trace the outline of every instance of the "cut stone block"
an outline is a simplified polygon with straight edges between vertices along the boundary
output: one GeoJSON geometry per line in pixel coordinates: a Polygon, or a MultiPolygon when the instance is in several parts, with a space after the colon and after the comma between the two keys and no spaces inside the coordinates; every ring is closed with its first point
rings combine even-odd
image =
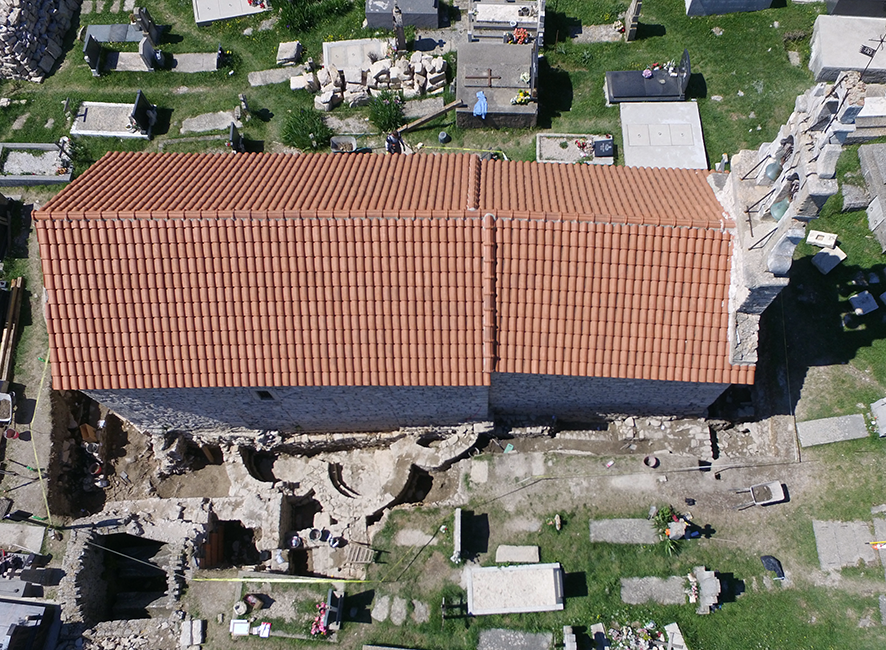
{"type": "Polygon", "coordinates": [[[824,249],[815,255],[812,260],[813,265],[823,274],[827,274],[848,257],[837,245],[830,249],[824,249]]]}
{"type": "Polygon", "coordinates": [[[666,605],[686,604],[686,578],[678,576],[668,578],[646,577],[621,579],[621,598],[624,603],[636,605],[647,603],[656,603],[666,605]]]}
{"type": "Polygon", "coordinates": [[[814,74],[816,81],[835,81],[841,72],[851,70],[864,71],[864,82],[869,83],[881,83],[886,81],[886,69],[877,58],[872,59],[859,51],[859,44],[875,44],[886,29],[886,19],[858,17],[853,16],[819,15],[814,22],[809,68],[814,74]],[[847,46],[847,35],[852,35],[852,47],[847,46]]]}
{"type": "Polygon", "coordinates": [[[533,546],[499,545],[496,551],[495,562],[500,564],[505,563],[536,563],[540,562],[539,546],[533,546]]]}
{"type": "Polygon", "coordinates": [[[806,239],[807,243],[818,246],[822,248],[832,248],[836,245],[837,235],[833,233],[827,233],[815,230],[810,230],[806,239]]]}
{"type": "Polygon", "coordinates": [[[276,59],[277,65],[294,65],[300,61],[303,49],[301,43],[298,41],[294,41],[290,42],[284,42],[279,44],[276,59]]]}
{"type": "Polygon", "coordinates": [[[886,127],[886,97],[866,97],[861,111],[856,115],[854,124],[858,127],[886,127]]]}
{"type": "Polygon", "coordinates": [[[842,187],[843,201],[842,211],[846,212],[866,209],[871,204],[871,198],[866,189],[858,186],[844,183],[842,187]]]}
{"type": "Polygon", "coordinates": [[[848,298],[856,315],[865,315],[878,309],[879,306],[874,297],[866,290],[848,298]]]}
{"type": "Polygon", "coordinates": [[[532,633],[503,629],[481,630],[477,649],[482,650],[550,650],[553,646],[553,634],[549,632],[545,633],[532,633]]]}
{"type": "Polygon", "coordinates": [[[849,415],[802,422],[798,422],[796,426],[801,447],[806,447],[868,437],[868,433],[863,415],[859,414],[849,415]]]}

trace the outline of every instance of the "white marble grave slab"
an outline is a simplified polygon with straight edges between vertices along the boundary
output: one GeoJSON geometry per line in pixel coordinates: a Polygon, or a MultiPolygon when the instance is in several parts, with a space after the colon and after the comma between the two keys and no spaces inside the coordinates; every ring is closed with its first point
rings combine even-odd
{"type": "Polygon", "coordinates": [[[708,169],[707,161],[698,107],[694,102],[624,102],[619,105],[623,132],[623,145],[626,167],[645,167],[699,169],[708,169]]]}
{"type": "Polygon", "coordinates": [[[837,235],[833,233],[827,233],[815,230],[810,230],[807,237],[807,243],[818,246],[822,248],[832,248],[836,245],[837,235]]]}
{"type": "Polygon", "coordinates": [[[823,274],[827,275],[831,271],[844,260],[848,257],[837,245],[830,249],[824,249],[815,255],[812,260],[813,265],[823,274]]]}

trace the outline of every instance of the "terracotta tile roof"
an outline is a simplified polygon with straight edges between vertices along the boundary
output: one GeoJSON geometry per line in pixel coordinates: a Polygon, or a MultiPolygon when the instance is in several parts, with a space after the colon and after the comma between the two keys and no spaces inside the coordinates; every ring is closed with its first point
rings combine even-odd
{"type": "Polygon", "coordinates": [[[550,218],[562,218],[614,223],[706,227],[720,227],[728,218],[706,180],[709,172],[696,170],[673,169],[633,168],[614,166],[544,164],[526,162],[510,162],[486,161],[482,163],[480,197],[481,209],[494,213],[499,217],[535,218],[546,215],[550,218]]]}
{"type": "Polygon", "coordinates": [[[753,366],[730,366],[727,305],[730,280],[731,241],[730,234],[712,229],[600,224],[584,222],[498,219],[496,231],[497,255],[498,371],[503,372],[728,383],[753,383],[753,366]]]}
{"type": "Polygon", "coordinates": [[[46,314],[53,354],[53,387],[61,389],[105,389],[163,387],[376,385],[486,385],[492,371],[751,383],[754,368],[729,366],[726,328],[731,236],[722,230],[722,210],[702,174],[687,170],[655,170],[483,162],[474,156],[216,155],[116,153],[107,155],[35,214],[48,299],[46,314]],[[658,201],[626,200],[625,192],[638,186],[658,201]]]}

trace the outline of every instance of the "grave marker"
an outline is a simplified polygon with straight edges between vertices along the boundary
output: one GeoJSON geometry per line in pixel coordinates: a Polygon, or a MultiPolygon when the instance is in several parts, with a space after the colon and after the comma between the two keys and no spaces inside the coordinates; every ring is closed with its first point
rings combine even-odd
{"type": "Polygon", "coordinates": [[[229,130],[229,137],[228,139],[229,145],[234,153],[242,153],[245,149],[243,139],[235,125],[232,121],[229,130]]]}
{"type": "Polygon", "coordinates": [[[639,18],[642,6],[642,0],[632,0],[632,1],[625,16],[625,40],[628,42],[634,41],[637,35],[639,18]]]}
{"type": "Polygon", "coordinates": [[[156,25],[147,9],[139,6],[131,16],[131,22],[147,36],[150,40],[151,44],[155,46],[159,44],[163,28],[156,25]]]}
{"type": "Polygon", "coordinates": [[[139,90],[129,118],[130,127],[134,130],[138,130],[143,135],[150,136],[152,128],[156,121],[157,116],[156,111],[156,107],[149,103],[143,94],[141,90],[139,90]]]}
{"type": "Polygon", "coordinates": [[[101,45],[92,35],[88,35],[83,49],[84,53],[84,57],[90,68],[94,77],[100,76],[99,69],[101,55],[102,49],[101,45]]]}
{"type": "Polygon", "coordinates": [[[152,71],[156,68],[162,68],[164,63],[164,57],[161,51],[155,49],[150,42],[148,37],[144,37],[139,44],[139,54],[149,71],[152,71]]]}

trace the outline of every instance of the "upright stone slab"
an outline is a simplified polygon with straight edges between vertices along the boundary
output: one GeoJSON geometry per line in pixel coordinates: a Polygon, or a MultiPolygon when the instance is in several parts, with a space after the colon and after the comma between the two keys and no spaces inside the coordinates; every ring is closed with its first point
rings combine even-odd
{"type": "Polygon", "coordinates": [[[642,6],[642,0],[632,0],[630,5],[625,15],[625,40],[628,42],[634,41],[636,38],[638,27],[640,14],[642,6]]]}
{"type": "Polygon", "coordinates": [[[141,7],[137,7],[131,17],[131,22],[147,36],[153,46],[159,45],[163,28],[156,25],[147,8],[141,7]]]}
{"type": "Polygon", "coordinates": [[[142,59],[149,70],[153,71],[156,67],[162,67],[162,56],[151,44],[148,37],[144,37],[139,44],[139,54],[142,59]]]}
{"type": "Polygon", "coordinates": [[[462,510],[460,507],[455,509],[453,527],[453,554],[451,558],[452,562],[460,562],[462,555],[462,510]]]}
{"type": "Polygon", "coordinates": [[[99,70],[102,48],[100,43],[90,34],[86,39],[83,50],[85,59],[94,77],[100,76],[99,70]]]}

